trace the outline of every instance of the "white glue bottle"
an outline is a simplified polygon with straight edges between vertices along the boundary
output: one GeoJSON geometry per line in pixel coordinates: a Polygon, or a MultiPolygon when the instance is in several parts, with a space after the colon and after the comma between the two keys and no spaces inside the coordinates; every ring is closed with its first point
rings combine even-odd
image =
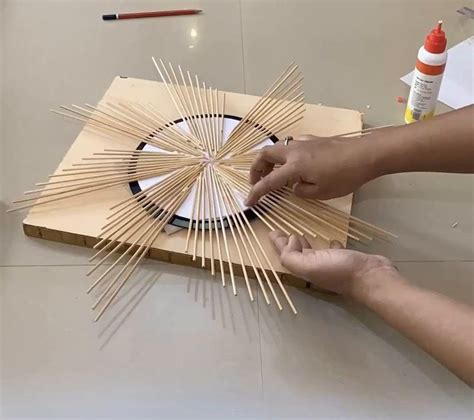
{"type": "Polygon", "coordinates": [[[405,122],[409,123],[430,118],[434,115],[435,109],[447,58],[446,46],[447,42],[445,32],[441,29],[442,21],[439,21],[437,27],[430,32],[426,37],[424,45],[419,49],[410,92],[405,113],[405,122]]]}

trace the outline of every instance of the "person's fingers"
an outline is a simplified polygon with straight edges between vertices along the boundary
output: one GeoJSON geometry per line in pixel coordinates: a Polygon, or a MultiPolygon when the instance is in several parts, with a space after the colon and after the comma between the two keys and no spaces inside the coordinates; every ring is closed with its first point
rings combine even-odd
{"type": "Polygon", "coordinates": [[[284,164],[286,161],[286,155],[288,151],[288,147],[284,145],[284,142],[280,141],[270,146],[266,146],[260,149],[259,155],[267,161],[273,163],[284,164]]]}
{"type": "Polygon", "coordinates": [[[330,248],[333,249],[344,249],[344,247],[341,242],[340,242],[336,240],[332,240],[330,243],[330,248]]]}
{"type": "Polygon", "coordinates": [[[291,235],[286,246],[282,251],[280,256],[282,265],[295,274],[301,276],[305,275],[304,267],[305,255],[302,251],[303,251],[300,240],[294,235],[291,235]]]}
{"type": "Polygon", "coordinates": [[[316,198],[318,195],[319,190],[319,186],[315,184],[311,183],[303,182],[297,182],[293,187],[293,193],[297,196],[305,198],[316,198]]]}
{"type": "Polygon", "coordinates": [[[301,246],[303,250],[306,249],[312,249],[312,247],[310,243],[308,241],[304,236],[298,236],[298,238],[300,242],[301,246]]]}
{"type": "MultiPolygon", "coordinates": [[[[261,178],[263,178],[265,177],[273,170],[274,166],[275,165],[268,166],[262,170],[261,174],[261,178]]],[[[256,183],[258,181],[257,179],[256,183]]]]}
{"type": "Polygon", "coordinates": [[[282,164],[286,162],[285,156],[286,152],[284,146],[278,143],[272,146],[267,146],[261,149],[251,167],[249,177],[249,181],[251,185],[255,184],[263,177],[270,173],[276,163],[282,164]]]}
{"type": "Polygon", "coordinates": [[[295,235],[291,234],[289,238],[288,243],[283,252],[301,252],[303,248],[299,238],[295,235]]]}
{"type": "Polygon", "coordinates": [[[282,232],[278,230],[277,230],[270,232],[269,236],[274,246],[278,252],[280,254],[287,245],[288,243],[288,239],[287,235],[282,232]]]}
{"type": "Polygon", "coordinates": [[[259,161],[255,161],[252,165],[249,175],[249,183],[252,185],[256,184],[258,181],[272,171],[274,167],[274,164],[261,160],[259,161]]]}
{"type": "MultiPolygon", "coordinates": [[[[280,255],[283,250],[289,244],[289,239],[287,235],[279,230],[276,230],[269,233],[269,236],[274,246],[280,255]]],[[[301,251],[305,254],[314,252],[311,245],[305,237],[299,236],[296,238],[299,239],[301,251]]]]}
{"type": "Polygon", "coordinates": [[[259,180],[252,188],[249,193],[246,203],[247,206],[251,206],[257,203],[260,198],[261,197],[271,191],[282,187],[297,180],[297,174],[295,166],[290,164],[288,164],[274,170],[265,177],[259,180]]]}

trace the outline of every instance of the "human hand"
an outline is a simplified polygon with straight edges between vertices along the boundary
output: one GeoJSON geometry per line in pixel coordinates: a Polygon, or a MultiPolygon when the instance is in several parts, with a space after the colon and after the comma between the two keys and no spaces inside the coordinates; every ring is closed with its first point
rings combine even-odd
{"type": "Polygon", "coordinates": [[[250,172],[250,182],[253,186],[245,203],[249,206],[256,204],[260,197],[275,189],[285,186],[292,186],[295,195],[307,198],[329,199],[342,196],[351,193],[362,185],[375,177],[374,171],[371,164],[371,150],[364,139],[332,138],[324,138],[312,136],[300,136],[286,145],[282,142],[263,148],[252,165],[250,172]],[[274,169],[275,164],[283,165],[274,169]]]}
{"type": "Polygon", "coordinates": [[[280,257],[282,265],[294,274],[312,283],[319,288],[357,299],[360,297],[367,285],[366,280],[374,278],[374,274],[381,272],[397,273],[396,267],[385,257],[367,254],[355,251],[344,249],[340,243],[336,241],[331,242],[331,249],[319,250],[314,250],[305,238],[292,235],[290,237],[279,231],[270,232],[270,237],[280,257]]]}

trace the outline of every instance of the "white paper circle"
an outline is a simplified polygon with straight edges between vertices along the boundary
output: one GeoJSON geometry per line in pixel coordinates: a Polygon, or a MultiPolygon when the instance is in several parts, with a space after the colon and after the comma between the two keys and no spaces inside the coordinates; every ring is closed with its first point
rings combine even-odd
{"type": "MultiPolygon", "coordinates": [[[[193,212],[192,214],[194,200],[197,190],[196,182],[187,197],[175,213],[175,215],[188,219],[193,219],[193,212]]],[[[138,184],[141,190],[152,187],[171,175],[167,174],[165,175],[139,180],[138,184]]],[[[239,121],[232,118],[225,117],[223,123],[223,141],[226,142],[230,134],[239,121]]],[[[203,210],[201,207],[200,220],[209,219],[211,215],[207,200],[203,210]]],[[[142,150],[147,151],[166,153],[170,153],[152,145],[146,144],[142,150]]],[[[237,194],[235,195],[243,212],[248,208],[244,204],[244,198],[237,194]]],[[[258,149],[268,145],[272,145],[273,142],[269,137],[253,149],[258,149]]],[[[176,124],[181,127],[185,132],[191,132],[186,121],[182,121],[176,124]]],[[[223,218],[231,214],[221,202],[221,212],[223,218]]],[[[219,214],[214,215],[218,218],[219,214]]],[[[159,206],[159,202],[155,204],[159,206]]]]}

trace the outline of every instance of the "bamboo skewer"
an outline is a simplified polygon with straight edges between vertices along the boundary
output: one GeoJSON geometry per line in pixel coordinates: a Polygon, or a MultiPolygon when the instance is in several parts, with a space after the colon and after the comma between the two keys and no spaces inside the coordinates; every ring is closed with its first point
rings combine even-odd
{"type": "Polygon", "coordinates": [[[121,102],[117,104],[109,103],[109,106],[120,110],[122,115],[130,115],[153,124],[153,129],[152,133],[155,138],[163,138],[163,140],[173,145],[179,144],[182,149],[186,149],[190,154],[200,155],[200,148],[199,141],[179,127],[179,125],[172,123],[165,123],[158,121],[155,115],[151,110],[144,108],[144,110],[140,112],[136,109],[139,105],[128,105],[121,102]],[[152,112],[152,116],[148,115],[152,112]]]}
{"type": "Polygon", "coordinates": [[[72,107],[86,113],[90,113],[90,115],[99,114],[103,114],[98,116],[108,121],[112,121],[117,124],[121,126],[127,127],[131,127],[138,132],[141,132],[145,135],[155,131],[155,127],[153,127],[127,115],[114,108],[113,106],[109,107],[103,104],[99,104],[95,107],[89,104],[86,104],[87,109],[73,104],[72,107]]]}
{"type": "Polygon", "coordinates": [[[198,180],[198,188],[197,195],[198,193],[197,209],[197,213],[196,217],[194,238],[193,251],[192,260],[195,261],[196,259],[197,248],[198,238],[199,227],[201,210],[201,200],[202,194],[201,196],[202,188],[202,176],[201,174],[198,180]]]}
{"type": "MultiPolygon", "coordinates": [[[[179,84],[177,82],[176,85],[172,82],[168,72],[162,60],[160,58],[160,62],[171,84],[172,85],[177,96],[176,96],[178,100],[183,108],[184,109],[186,109],[186,103],[184,99],[184,95],[182,98],[177,91],[180,90],[179,84]]],[[[188,121],[188,117],[182,117],[184,121],[185,120],[188,121]]],[[[170,62],[170,68],[174,71],[170,62]]],[[[202,138],[201,140],[200,138],[201,142],[202,144],[202,138]]],[[[189,112],[187,115],[189,116],[189,112]]]]}
{"type": "MultiPolygon", "coordinates": [[[[168,205],[173,200],[175,196],[174,192],[176,187],[183,186],[183,188],[193,181],[196,171],[200,169],[198,168],[193,172],[186,172],[183,177],[177,178],[173,185],[167,186],[157,193],[157,197],[151,197],[151,202],[153,203],[155,198],[159,198],[162,199],[162,203],[160,207],[153,211],[151,215],[151,221],[162,216],[166,210],[168,205]]],[[[95,258],[105,250],[111,247],[111,245],[124,235],[130,228],[135,226],[136,223],[142,219],[146,218],[146,212],[143,216],[137,215],[129,219],[124,223],[114,232],[97,243],[94,247],[95,249],[100,248],[102,244],[110,240],[111,241],[94,256],[90,259],[92,260],[95,258]],[[119,231],[127,227],[129,226],[125,231],[120,234],[118,238],[112,239],[119,231]]],[[[137,229],[126,239],[122,242],[127,242],[139,229],[141,226],[140,224],[137,229]]],[[[138,202],[134,205],[139,208],[142,206],[142,202],[138,202]]]]}
{"type": "MultiPolygon", "coordinates": [[[[86,106],[93,109],[94,111],[80,107],[76,105],[71,106],[83,112],[75,111],[67,107],[61,106],[64,109],[95,121],[120,129],[132,130],[132,132],[142,138],[147,138],[151,137],[154,139],[158,136],[163,136],[165,140],[171,143],[175,147],[180,147],[192,154],[195,152],[185,144],[181,144],[171,137],[164,133],[159,131],[160,127],[156,128],[149,125],[146,125],[134,118],[132,118],[117,110],[108,108],[104,105],[99,105],[99,107],[94,107],[87,104],[86,106]],[[96,113],[104,114],[98,118],[96,113]],[[108,112],[103,111],[104,107],[108,112]]],[[[151,144],[158,144],[153,140],[149,140],[151,144]]],[[[166,144],[162,146],[166,147],[166,144]]]]}
{"type": "MultiPolygon", "coordinates": [[[[234,129],[230,135],[225,145],[222,147],[218,156],[221,157],[227,154],[229,148],[233,147],[235,142],[240,141],[241,138],[246,136],[253,125],[254,118],[263,110],[268,110],[272,106],[265,108],[265,107],[272,99],[277,98],[277,100],[281,100],[282,96],[279,96],[279,90],[283,85],[283,89],[285,89],[285,84],[298,68],[292,65],[282,75],[262,97],[239,123],[234,129]]],[[[270,131],[275,131],[270,129],[267,121],[267,129],[270,131]]],[[[284,104],[284,101],[280,102],[284,104]]]]}
{"type": "MultiPolygon", "coordinates": [[[[221,199],[218,192],[215,176],[215,172],[211,170],[210,175],[210,182],[215,204],[215,211],[219,219],[221,232],[223,237],[224,247],[226,253],[231,281],[232,289],[234,295],[238,294],[237,293],[235,283],[235,279],[232,261],[229,249],[228,241],[224,222],[223,213],[223,209],[221,205],[221,199]]],[[[236,249],[240,260],[243,272],[244,278],[247,278],[247,273],[246,269],[240,249],[239,244],[235,242],[236,249]]],[[[230,229],[232,236],[235,240],[232,224],[228,218],[228,225],[230,229]]]]}
{"type": "MultiPolygon", "coordinates": [[[[256,265],[254,258],[259,258],[255,253],[252,255],[247,246],[246,240],[245,240],[240,226],[237,222],[237,218],[229,204],[228,198],[224,189],[218,177],[214,177],[220,199],[221,199],[224,207],[229,213],[229,218],[231,218],[233,223],[229,222],[229,226],[235,226],[238,235],[243,248],[249,260],[258,282],[260,286],[265,299],[268,304],[269,302],[268,297],[265,289],[262,282],[259,272],[257,268],[257,263],[261,268],[261,264],[257,261],[256,265]]],[[[249,275],[244,275],[244,277],[250,300],[253,301],[254,299],[248,276],[249,275]]],[[[238,246],[237,238],[233,232],[233,236],[236,246],[238,246]]],[[[242,253],[240,253],[242,261],[243,268],[245,265],[242,257],[242,253]]]]}
{"type": "MultiPolygon", "coordinates": [[[[302,229],[304,230],[312,236],[316,237],[317,235],[303,225],[297,220],[296,216],[289,214],[289,212],[279,208],[278,203],[276,207],[274,207],[275,203],[271,201],[266,197],[263,197],[258,207],[262,207],[267,211],[271,211],[271,213],[290,228],[301,236],[304,236],[302,229]]],[[[224,172],[223,176],[229,179],[224,172]]],[[[235,185],[235,179],[234,182],[235,185]]]]}
{"type": "MultiPolygon", "coordinates": [[[[106,223],[101,230],[101,236],[103,236],[128,217],[128,223],[132,223],[133,219],[129,216],[144,212],[142,210],[150,211],[156,206],[156,202],[160,202],[171,194],[173,193],[175,186],[187,181],[190,177],[195,176],[196,170],[193,171],[184,171],[179,175],[171,179],[169,178],[148,191],[141,200],[133,201],[126,206],[115,212],[113,214],[110,222],[106,223]]],[[[93,247],[99,247],[102,242],[110,239],[111,234],[109,237],[104,238],[97,244],[93,247]]],[[[151,214],[153,218],[155,213],[151,214]]],[[[143,216],[146,217],[146,212],[143,216]]]]}
{"type": "Polygon", "coordinates": [[[221,275],[222,285],[225,286],[225,277],[224,266],[222,258],[222,254],[220,241],[219,228],[218,230],[216,215],[217,211],[215,205],[214,192],[211,188],[210,179],[209,181],[210,176],[208,172],[205,172],[205,180],[207,187],[208,192],[209,190],[210,206],[210,212],[215,233],[216,240],[217,244],[217,250],[219,262],[219,266],[221,275]]]}
{"type": "Polygon", "coordinates": [[[131,104],[131,106],[138,107],[144,112],[149,114],[160,124],[165,128],[169,130],[183,141],[188,143],[192,143],[195,147],[202,151],[202,146],[197,136],[187,132],[177,124],[163,115],[154,105],[150,103],[147,108],[140,104],[131,104]]]}
{"type": "MultiPolygon", "coordinates": [[[[358,241],[360,238],[350,233],[347,233],[347,227],[343,225],[339,227],[332,221],[330,222],[316,215],[315,212],[310,212],[304,207],[311,203],[305,204],[305,200],[291,196],[288,192],[284,195],[278,191],[274,191],[267,195],[267,196],[273,203],[283,207],[288,211],[290,210],[294,213],[294,217],[298,217],[303,220],[306,219],[313,219],[322,224],[328,226],[341,233],[346,234],[353,239],[358,241]],[[293,201],[289,201],[287,197],[292,197],[293,201]]],[[[243,184],[242,178],[236,182],[236,177],[242,176],[234,173],[234,184],[238,184],[240,190],[248,194],[249,188],[242,188],[243,184]]],[[[368,240],[372,240],[372,237],[349,226],[349,229],[368,240]]],[[[320,232],[315,232],[329,242],[329,238],[320,232]]],[[[270,205],[265,197],[262,201],[267,204],[267,210],[270,205]]],[[[230,173],[228,169],[223,169],[224,173],[230,173]]],[[[347,214],[346,216],[346,221],[348,222],[347,214]]],[[[281,217],[281,212],[279,214],[281,217]]]]}
{"type": "MultiPolygon", "coordinates": [[[[245,222],[253,237],[265,260],[276,280],[281,290],[292,310],[296,314],[297,312],[293,302],[287,292],[274,268],[269,259],[258,237],[253,229],[244,213],[240,215],[245,222]]],[[[267,276],[266,276],[270,289],[272,292],[279,308],[282,309],[271,283],[267,276]]],[[[228,188],[229,194],[233,194],[231,190],[228,188]]],[[[233,199],[235,203],[236,202],[235,195],[233,199]]]]}
{"type": "MultiPolygon", "coordinates": [[[[122,282],[118,285],[97,315],[94,321],[98,321],[105,311],[110,305],[124,285],[128,280],[135,270],[140,261],[142,260],[151,247],[152,244],[164,227],[168,221],[173,215],[173,211],[177,209],[184,200],[186,191],[183,191],[177,203],[157,227],[151,232],[151,239],[141,253],[137,257],[137,253],[141,250],[141,246],[123,268],[128,267],[135,257],[136,261],[122,280],[122,282]]],[[[109,283],[110,285],[106,290],[108,292],[110,286],[112,286],[119,277],[122,271],[109,283]]],[[[94,310],[105,295],[105,291],[104,292],[94,305],[93,308],[94,310]]]]}
{"type": "MultiPolygon", "coordinates": [[[[129,245],[127,249],[93,284],[89,289],[89,291],[91,290],[105,278],[118,264],[132,249],[138,245],[140,241],[144,238],[144,244],[149,239],[158,226],[159,227],[163,219],[155,218],[147,229],[130,245],[129,245]]],[[[179,196],[172,199],[171,202],[172,203],[179,201],[179,196]]],[[[141,244],[139,248],[133,255],[137,255],[138,250],[143,249],[141,244]]],[[[97,268],[105,259],[96,264],[97,268]]],[[[99,303],[101,299],[96,302],[95,307],[99,303]]],[[[167,209],[165,214],[170,213],[167,209]]],[[[122,242],[121,244],[126,244],[126,242],[122,242]]],[[[111,255],[113,251],[108,253],[111,255]]],[[[103,293],[102,299],[105,295],[103,293]]]]}
{"type": "Polygon", "coordinates": [[[206,237],[205,232],[206,234],[205,224],[207,212],[206,211],[206,205],[207,201],[206,198],[208,193],[205,182],[204,183],[205,176],[203,173],[201,177],[202,191],[202,195],[201,199],[202,203],[202,207],[201,230],[201,267],[205,268],[205,261],[206,249],[205,245],[206,237]]]}
{"type": "MultiPolygon", "coordinates": [[[[207,178],[207,168],[205,167],[203,176],[204,182],[204,189],[207,193],[205,195],[207,199],[206,204],[206,212],[208,219],[209,236],[210,250],[211,274],[213,277],[215,274],[214,251],[213,236],[213,232],[211,214],[211,198],[210,200],[211,192],[208,187],[207,178]]],[[[204,257],[202,266],[204,267],[204,257]]],[[[203,254],[204,256],[204,251],[203,254]]]]}
{"type": "MultiPolygon", "coordinates": [[[[336,216],[340,218],[345,222],[349,223],[349,221],[358,224],[367,229],[372,230],[380,235],[387,235],[391,237],[396,237],[396,236],[375,226],[342,212],[329,206],[328,205],[317,200],[308,200],[299,198],[293,196],[289,188],[283,188],[282,192],[275,191],[270,194],[275,195],[280,195],[285,191],[284,197],[292,197],[292,200],[300,204],[299,208],[304,210],[303,203],[306,203],[305,206],[312,205],[319,207],[331,212],[331,216],[334,217],[336,216]]],[[[247,184],[247,188],[243,190],[245,194],[248,194],[250,188],[247,184]]],[[[373,238],[363,233],[361,233],[361,236],[365,236],[369,240],[373,238]]],[[[243,182],[242,175],[240,175],[240,185],[242,188],[243,182]]],[[[315,211],[311,214],[313,218],[318,218],[315,211]]],[[[353,228],[349,226],[349,229],[358,232],[358,231],[353,228]]],[[[345,231],[340,232],[345,234],[345,231]]]]}
{"type": "Polygon", "coordinates": [[[300,120],[304,111],[304,103],[299,104],[295,102],[289,109],[288,113],[276,121],[272,121],[272,131],[268,130],[256,129],[245,137],[241,144],[232,151],[233,154],[244,153],[252,148],[256,146],[268,137],[274,132],[282,131],[300,120]]]}
{"type": "MultiPolygon", "coordinates": [[[[114,252],[119,249],[121,245],[128,242],[144,225],[148,219],[147,214],[143,212],[136,214],[138,215],[133,214],[133,216],[120,225],[117,229],[105,237],[94,246],[95,249],[100,248],[105,242],[110,241],[96,253],[90,260],[91,261],[113,246],[113,244],[120,241],[119,245],[110,252],[109,256],[114,252]],[[136,227],[127,238],[123,239],[123,237],[131,228],[136,227]],[[138,225],[135,225],[142,220],[144,221],[138,225]],[[124,229],[125,229],[122,233],[118,233],[124,229]],[[113,237],[117,235],[119,237],[113,237]]],[[[169,188],[161,192],[158,198],[163,202],[162,206],[154,210],[151,214],[152,219],[156,218],[163,214],[168,204],[173,198],[173,189],[169,188]]],[[[183,180],[179,180],[179,184],[188,183],[190,179],[194,177],[195,173],[189,173],[183,180]]],[[[112,227],[102,231],[101,236],[105,235],[112,227]]],[[[106,258],[105,258],[98,263],[99,266],[106,258]]],[[[138,209],[141,210],[138,202],[137,204],[138,209]]],[[[144,207],[144,210],[149,210],[148,208],[144,207]]],[[[89,273],[95,270],[96,267],[89,272],[89,273]]],[[[120,223],[124,221],[119,219],[120,223]]]]}
{"type": "MultiPolygon", "coordinates": [[[[249,209],[262,221],[262,222],[268,226],[270,230],[275,230],[272,224],[276,226],[279,230],[283,232],[287,235],[290,235],[290,231],[289,231],[277,221],[267,212],[265,210],[261,211],[261,207],[258,203],[257,205],[249,209]]],[[[238,190],[238,191],[242,193],[246,196],[248,195],[248,189],[242,187],[241,183],[237,182],[232,185],[238,190]]]]}
{"type": "MultiPolygon", "coordinates": [[[[205,130],[206,152],[207,157],[211,157],[211,134],[209,128],[209,122],[210,118],[208,110],[206,101],[207,95],[207,89],[205,83],[203,83],[202,88],[198,86],[198,95],[201,108],[203,117],[203,121],[205,130]]],[[[198,84],[198,79],[197,74],[195,77],[197,86],[198,84]]]]}
{"type": "Polygon", "coordinates": [[[204,103],[207,117],[206,120],[208,128],[209,136],[209,150],[208,152],[209,158],[214,158],[215,147],[214,144],[214,133],[213,128],[214,114],[214,110],[210,102],[209,95],[210,93],[212,99],[212,88],[207,88],[203,82],[204,98],[204,103]]]}
{"type": "MultiPolygon", "coordinates": [[[[232,261],[229,254],[228,250],[227,239],[226,239],[222,215],[224,209],[225,212],[226,206],[222,195],[214,172],[211,173],[212,177],[213,189],[216,194],[219,212],[219,216],[221,221],[221,225],[224,236],[224,240],[227,254],[228,254],[229,267],[231,271],[231,281],[233,293],[234,295],[238,295],[237,294],[234,275],[232,269],[232,261]]],[[[228,217],[228,223],[234,243],[238,253],[246,284],[248,284],[248,275],[239,243],[235,234],[234,228],[229,216],[228,217]]],[[[252,263],[253,268],[256,275],[258,275],[258,273],[252,263]]],[[[252,295],[251,289],[248,288],[249,295],[252,295]]]]}
{"type": "MultiPolygon", "coordinates": [[[[61,184],[66,185],[70,185],[78,181],[90,180],[99,178],[103,180],[106,179],[115,179],[119,176],[135,175],[137,179],[146,176],[148,179],[150,172],[156,176],[169,173],[176,169],[177,163],[171,165],[164,165],[150,164],[146,165],[123,168],[118,168],[118,170],[108,169],[73,172],[49,176],[49,178],[63,178],[59,180],[36,183],[37,186],[45,186],[61,184]],[[67,176],[68,177],[74,176],[74,178],[63,179],[67,176]]],[[[199,162],[180,162],[179,164],[185,167],[194,165],[199,162]]]]}
{"type": "MultiPolygon", "coordinates": [[[[243,220],[251,233],[254,241],[255,241],[262,255],[270,269],[280,288],[292,310],[296,315],[297,311],[293,303],[275,270],[268,257],[259,239],[244,213],[241,213],[236,211],[237,217],[243,220]]],[[[269,279],[265,271],[263,271],[267,280],[269,287],[280,310],[283,308],[281,306],[269,279]]],[[[228,195],[230,196],[234,205],[235,210],[238,210],[237,201],[235,195],[231,189],[227,186],[228,195]]],[[[253,247],[251,240],[249,238],[249,244],[253,247]]]]}
{"type": "Polygon", "coordinates": [[[189,248],[189,243],[191,235],[192,229],[194,223],[198,223],[196,214],[197,210],[196,206],[197,204],[199,183],[195,187],[195,191],[190,220],[189,219],[186,241],[185,249],[185,253],[187,253],[189,248]]]}
{"type": "MultiPolygon", "coordinates": [[[[128,169],[128,173],[135,173],[134,166],[131,171],[131,164],[119,165],[115,165],[109,166],[105,165],[90,169],[87,168],[75,171],[68,171],[64,173],[48,175],[48,178],[60,178],[76,176],[81,175],[87,175],[102,174],[100,175],[107,174],[117,173],[116,170],[128,169]]],[[[169,165],[159,165],[151,163],[152,164],[137,164],[136,168],[140,171],[154,169],[158,169],[167,173],[175,170],[177,164],[169,165]]],[[[186,163],[186,162],[179,163],[183,166],[190,166],[194,165],[200,162],[192,162],[186,163]]]]}
{"type": "Polygon", "coordinates": [[[218,92],[216,88],[214,91],[210,88],[210,99],[212,114],[212,118],[213,142],[213,147],[212,154],[214,158],[216,154],[218,149],[218,129],[217,125],[219,120],[219,116],[218,114],[219,110],[217,101],[218,99],[218,92]]]}
{"type": "MultiPolygon", "coordinates": [[[[195,80],[198,96],[201,115],[200,119],[201,119],[203,127],[204,136],[203,138],[206,155],[209,156],[210,142],[210,137],[208,127],[208,117],[206,113],[205,114],[204,103],[202,97],[202,92],[201,88],[199,84],[199,80],[197,75],[195,75],[195,80]]],[[[204,89],[205,91],[205,84],[204,89]]]]}
{"type": "Polygon", "coordinates": [[[190,72],[188,70],[187,75],[189,85],[192,95],[192,100],[190,103],[193,108],[193,113],[196,118],[196,126],[198,129],[200,136],[201,143],[204,151],[204,140],[205,136],[203,122],[202,113],[199,109],[199,107],[195,90],[194,83],[191,76],[190,72]]]}
{"type": "MultiPolygon", "coordinates": [[[[170,97],[176,108],[180,116],[183,121],[186,121],[183,111],[177,100],[179,98],[175,90],[174,84],[170,84],[175,92],[174,95],[169,86],[169,85],[164,76],[153,56],[152,60],[161,78],[164,85],[168,92],[170,97]]],[[[166,67],[163,66],[165,73],[167,72],[166,67]]]]}
{"type": "MultiPolygon", "coordinates": [[[[58,181],[61,183],[66,183],[68,186],[54,186],[49,188],[45,188],[27,191],[25,193],[29,194],[36,193],[46,193],[50,191],[54,191],[60,189],[69,188],[68,190],[56,192],[48,194],[43,194],[37,197],[15,200],[14,203],[18,203],[40,199],[48,198],[52,196],[56,196],[62,194],[72,192],[97,186],[112,186],[136,180],[155,177],[162,174],[162,171],[150,170],[137,175],[133,174],[122,174],[111,176],[103,177],[101,182],[88,181],[76,183],[74,179],[67,181],[58,181]]],[[[43,185],[43,183],[39,183],[39,185],[43,185]]],[[[47,182],[45,185],[49,185],[47,182]]]]}
{"type": "Polygon", "coordinates": [[[251,120],[253,115],[257,112],[265,101],[267,101],[269,96],[274,93],[276,89],[296,71],[297,67],[292,63],[262,96],[252,108],[232,131],[227,142],[232,141],[232,138],[236,137],[239,132],[242,128],[243,124],[251,120]]]}
{"type": "MultiPolygon", "coordinates": [[[[198,132],[194,124],[193,118],[193,114],[190,107],[190,101],[186,101],[188,95],[185,96],[182,91],[176,76],[173,66],[169,62],[169,67],[173,75],[176,87],[180,94],[180,99],[186,111],[187,118],[186,121],[191,130],[197,138],[198,132]]],[[[184,79],[182,77],[183,85],[185,84],[184,79]]],[[[186,90],[187,92],[187,85],[186,90]]]]}
{"type": "Polygon", "coordinates": [[[370,127],[355,131],[343,133],[344,134],[340,134],[329,136],[332,137],[347,137],[353,135],[367,133],[382,129],[394,127],[394,125],[382,125],[384,126],[370,127]]]}
{"type": "MultiPolygon", "coordinates": [[[[89,270],[86,274],[88,276],[90,275],[115,253],[121,248],[125,246],[131,238],[139,232],[145,225],[149,220],[145,213],[141,215],[143,216],[134,219],[126,225],[117,230],[117,232],[127,227],[122,233],[120,237],[123,240],[114,239],[112,240],[108,237],[109,242],[95,254],[90,258],[90,262],[94,260],[111,248],[115,244],[117,245],[104,256],[101,260],[97,262],[95,266],[89,270]],[[123,236],[134,227],[136,228],[124,239],[123,236]],[[137,225],[136,224],[137,222],[141,222],[137,225]]],[[[87,292],[88,293],[102,280],[100,279],[91,285],[87,292]]],[[[152,213],[152,217],[158,216],[162,211],[161,209],[157,209],[152,213]]],[[[144,236],[140,236],[139,239],[140,239],[144,236]]]]}
{"type": "Polygon", "coordinates": [[[82,121],[87,123],[93,127],[103,129],[128,136],[132,138],[137,139],[153,146],[162,148],[170,151],[174,150],[169,148],[171,144],[175,149],[186,153],[195,154],[194,150],[189,148],[187,144],[178,142],[170,136],[159,130],[151,133],[146,133],[142,131],[135,131],[131,128],[126,129],[110,120],[105,121],[94,117],[90,114],[86,114],[79,112],[67,107],[60,106],[72,114],[69,114],[51,109],[51,112],[74,119],[82,121]]]}
{"type": "MultiPolygon", "coordinates": [[[[93,192],[95,192],[109,188],[123,183],[123,181],[113,182],[115,183],[104,185],[106,186],[101,186],[93,188],[89,186],[86,191],[82,191],[78,192],[72,191],[72,194],[67,195],[63,195],[60,197],[53,197],[55,198],[45,197],[41,196],[30,199],[32,200],[38,200],[35,202],[30,204],[24,205],[7,210],[7,213],[37,206],[51,203],[66,199],[75,197],[93,192]]],[[[20,200],[16,200],[13,202],[20,202],[20,200]]]]}
{"type": "MultiPolygon", "coordinates": [[[[242,142],[242,138],[244,138],[257,128],[265,129],[269,132],[273,131],[272,130],[272,121],[276,119],[280,116],[285,114],[286,109],[291,108],[295,105],[299,104],[303,99],[303,94],[302,92],[293,97],[294,98],[288,97],[289,98],[283,97],[280,102],[280,98],[274,98],[279,100],[277,100],[267,108],[261,112],[257,113],[255,117],[259,119],[259,122],[251,125],[249,123],[243,133],[241,132],[238,138],[240,143],[242,142]]],[[[289,92],[289,93],[293,94],[293,91],[289,92]]],[[[301,87],[301,85],[297,86],[295,87],[301,87]]]]}
{"type": "Polygon", "coordinates": [[[224,92],[222,99],[222,106],[219,121],[219,150],[224,144],[224,128],[225,108],[225,100],[226,96],[224,92]]]}
{"type": "MultiPolygon", "coordinates": [[[[132,204],[135,204],[136,201],[139,201],[146,197],[147,195],[153,193],[159,189],[167,183],[170,180],[166,178],[161,182],[150,186],[146,188],[142,189],[142,191],[137,194],[133,195],[128,198],[121,201],[112,206],[109,210],[114,212],[109,214],[106,218],[106,220],[112,219],[117,214],[123,211],[132,204]]],[[[176,176],[179,178],[181,175],[182,169],[178,169],[176,172],[176,176]]]]}
{"type": "Polygon", "coordinates": [[[92,111],[78,106],[73,104],[72,108],[62,105],[59,107],[62,109],[99,123],[120,129],[126,130],[131,132],[139,136],[143,137],[147,137],[153,130],[145,129],[117,118],[106,114],[102,111],[96,111],[106,115],[97,115],[92,111]]]}
{"type": "Polygon", "coordinates": [[[194,108],[189,91],[190,88],[188,86],[180,65],[178,68],[183,86],[186,96],[185,96],[188,108],[189,108],[189,123],[194,133],[197,138],[202,138],[202,134],[199,130],[199,127],[196,120],[197,112],[194,108]]]}

